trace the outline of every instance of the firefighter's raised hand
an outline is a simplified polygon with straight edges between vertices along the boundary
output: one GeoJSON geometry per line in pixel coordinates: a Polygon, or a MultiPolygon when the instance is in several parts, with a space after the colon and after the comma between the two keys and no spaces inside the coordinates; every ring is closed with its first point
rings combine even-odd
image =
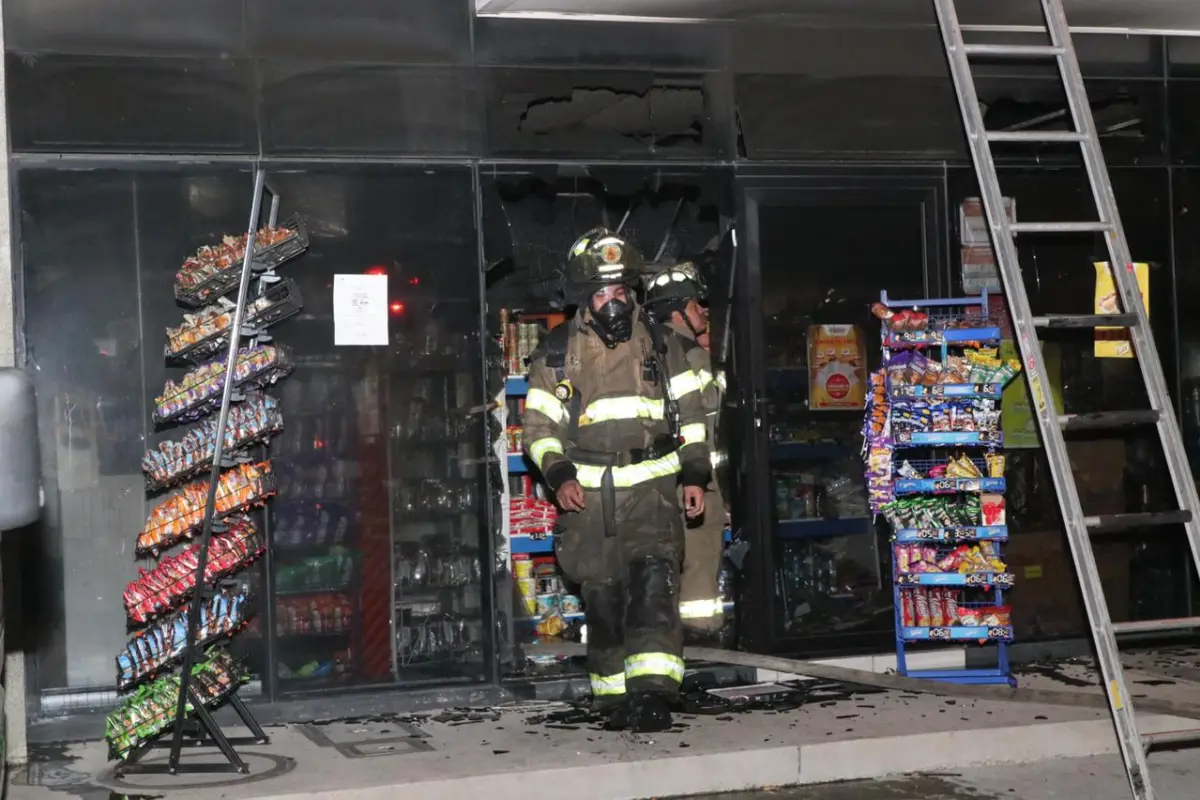
{"type": "Polygon", "coordinates": [[[557,491],[556,495],[561,508],[566,511],[582,511],[585,507],[585,498],[584,491],[577,480],[569,480],[562,484],[557,491]]]}
{"type": "Polygon", "coordinates": [[[696,486],[685,486],[683,489],[683,495],[685,514],[689,519],[695,519],[703,514],[705,505],[704,500],[704,489],[696,486]]]}

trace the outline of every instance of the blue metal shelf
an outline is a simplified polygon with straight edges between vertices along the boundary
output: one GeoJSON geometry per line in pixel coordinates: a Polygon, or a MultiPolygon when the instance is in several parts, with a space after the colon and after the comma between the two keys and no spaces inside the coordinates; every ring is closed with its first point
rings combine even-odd
{"type": "Polygon", "coordinates": [[[1006,481],[1002,478],[956,478],[942,479],[896,479],[893,490],[896,495],[919,494],[979,493],[1005,493],[1006,481]]]}
{"type": "Polygon", "coordinates": [[[851,448],[832,442],[817,443],[797,442],[776,442],[769,445],[769,460],[776,461],[829,460],[844,457],[855,453],[851,448]]]}
{"type": "MultiPolygon", "coordinates": [[[[957,670],[914,670],[903,673],[908,677],[964,684],[1008,685],[1016,687],[1017,683],[1016,679],[1011,676],[1005,667],[995,668],[967,669],[957,670]]],[[[1004,648],[1006,644],[1001,640],[998,644],[999,648],[1004,648]]]]}
{"type": "MultiPolygon", "coordinates": [[[[535,616],[519,616],[514,618],[514,621],[520,623],[537,623],[543,621],[546,617],[534,615],[535,616]]],[[[566,621],[582,620],[586,618],[584,612],[577,612],[575,613],[565,614],[559,615],[566,621]]]]}
{"type": "Polygon", "coordinates": [[[897,543],[908,543],[927,544],[932,542],[953,543],[964,541],[1005,541],[1009,538],[1006,524],[996,526],[964,526],[897,529],[892,540],[897,543]]]}
{"type": "Polygon", "coordinates": [[[884,343],[885,348],[938,346],[945,344],[962,344],[974,342],[987,343],[997,343],[1001,341],[1001,331],[999,327],[983,327],[979,328],[964,328],[944,330],[912,331],[904,333],[902,338],[898,338],[890,332],[884,343]]]}
{"type": "Polygon", "coordinates": [[[1003,446],[1003,436],[1001,432],[913,432],[901,431],[894,434],[894,446],[899,447],[945,446],[968,446],[972,445],[994,447],[1003,446]]]}
{"type": "Polygon", "coordinates": [[[554,534],[549,534],[545,538],[535,539],[526,535],[511,535],[510,540],[510,554],[515,555],[551,554],[554,550],[554,534]]]}
{"type": "Polygon", "coordinates": [[[508,469],[509,474],[522,474],[530,472],[529,466],[523,454],[511,454],[507,455],[508,469]]]}
{"type": "Polygon", "coordinates": [[[832,536],[858,535],[874,531],[871,517],[856,517],[840,519],[809,518],[793,520],[782,520],[776,523],[776,534],[778,538],[790,540],[832,536]]]}
{"type": "Polygon", "coordinates": [[[982,640],[1003,641],[1012,641],[1012,626],[959,626],[937,627],[916,627],[906,626],[901,628],[901,634],[905,641],[978,641],[982,640]]]}
{"type": "Polygon", "coordinates": [[[896,584],[901,588],[921,586],[926,587],[932,586],[981,587],[1007,588],[1013,585],[1014,577],[1011,573],[976,572],[972,573],[925,573],[903,574],[896,577],[896,584]]]}
{"type": "Polygon", "coordinates": [[[927,399],[933,402],[945,398],[984,399],[999,399],[1003,392],[1003,387],[998,384],[945,384],[933,386],[915,386],[909,385],[891,386],[890,391],[891,397],[898,399],[909,399],[918,398],[927,399]]]}
{"type": "Polygon", "coordinates": [[[507,395],[512,396],[523,396],[528,393],[529,385],[528,380],[524,377],[508,377],[505,382],[505,390],[507,395]]]}

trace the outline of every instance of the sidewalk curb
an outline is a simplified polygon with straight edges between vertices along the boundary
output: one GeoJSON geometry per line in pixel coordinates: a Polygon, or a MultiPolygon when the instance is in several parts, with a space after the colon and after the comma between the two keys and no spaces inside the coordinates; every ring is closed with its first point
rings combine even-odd
{"type": "MultiPolygon", "coordinates": [[[[875,778],[902,773],[952,770],[1001,763],[1024,763],[1062,758],[1078,758],[1118,752],[1111,721],[1103,719],[971,730],[969,740],[956,731],[863,739],[724,753],[650,759],[586,766],[527,770],[434,781],[357,788],[338,791],[304,792],[262,796],[255,800],[459,800],[476,797],[492,800],[529,800],[532,787],[544,787],[577,800],[629,800],[751,790],[765,787],[875,778]]],[[[1139,729],[1145,733],[1194,728],[1195,721],[1167,716],[1149,716],[1139,719],[1139,729]]]]}

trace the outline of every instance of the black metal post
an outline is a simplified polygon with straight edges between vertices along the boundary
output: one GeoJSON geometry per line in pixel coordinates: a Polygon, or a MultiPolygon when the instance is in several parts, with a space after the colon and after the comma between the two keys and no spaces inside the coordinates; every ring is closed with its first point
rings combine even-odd
{"type": "MultiPolygon", "coordinates": [[[[236,306],[231,326],[222,397],[218,418],[208,490],[200,537],[194,588],[188,618],[187,636],[181,672],[172,744],[169,757],[169,771],[177,772],[183,745],[184,725],[191,686],[191,673],[196,660],[197,639],[205,586],[205,576],[213,527],[216,495],[222,464],[224,439],[234,387],[234,380],[250,284],[254,247],[258,228],[266,171],[260,168],[255,171],[253,196],[248,228],[248,238],[243,260],[236,306]]],[[[219,728],[214,725],[211,732],[217,744],[235,768],[243,772],[248,768],[224,738],[219,728]]],[[[197,697],[194,702],[199,717],[206,717],[197,697]]]]}

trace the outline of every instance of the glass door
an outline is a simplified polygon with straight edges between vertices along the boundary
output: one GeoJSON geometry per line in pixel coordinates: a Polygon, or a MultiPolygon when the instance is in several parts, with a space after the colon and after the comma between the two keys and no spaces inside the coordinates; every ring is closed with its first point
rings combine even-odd
{"type": "Polygon", "coordinates": [[[746,215],[748,288],[743,321],[748,340],[756,463],[741,497],[758,529],[749,569],[759,597],[746,600],[757,612],[760,643],[773,650],[832,653],[858,647],[886,646],[893,626],[892,594],[887,580],[888,549],[869,514],[861,461],[863,408],[871,371],[879,365],[878,332],[869,308],[885,289],[891,296],[924,297],[928,292],[927,274],[937,275],[940,208],[938,187],[881,189],[749,190],[746,215]]]}

